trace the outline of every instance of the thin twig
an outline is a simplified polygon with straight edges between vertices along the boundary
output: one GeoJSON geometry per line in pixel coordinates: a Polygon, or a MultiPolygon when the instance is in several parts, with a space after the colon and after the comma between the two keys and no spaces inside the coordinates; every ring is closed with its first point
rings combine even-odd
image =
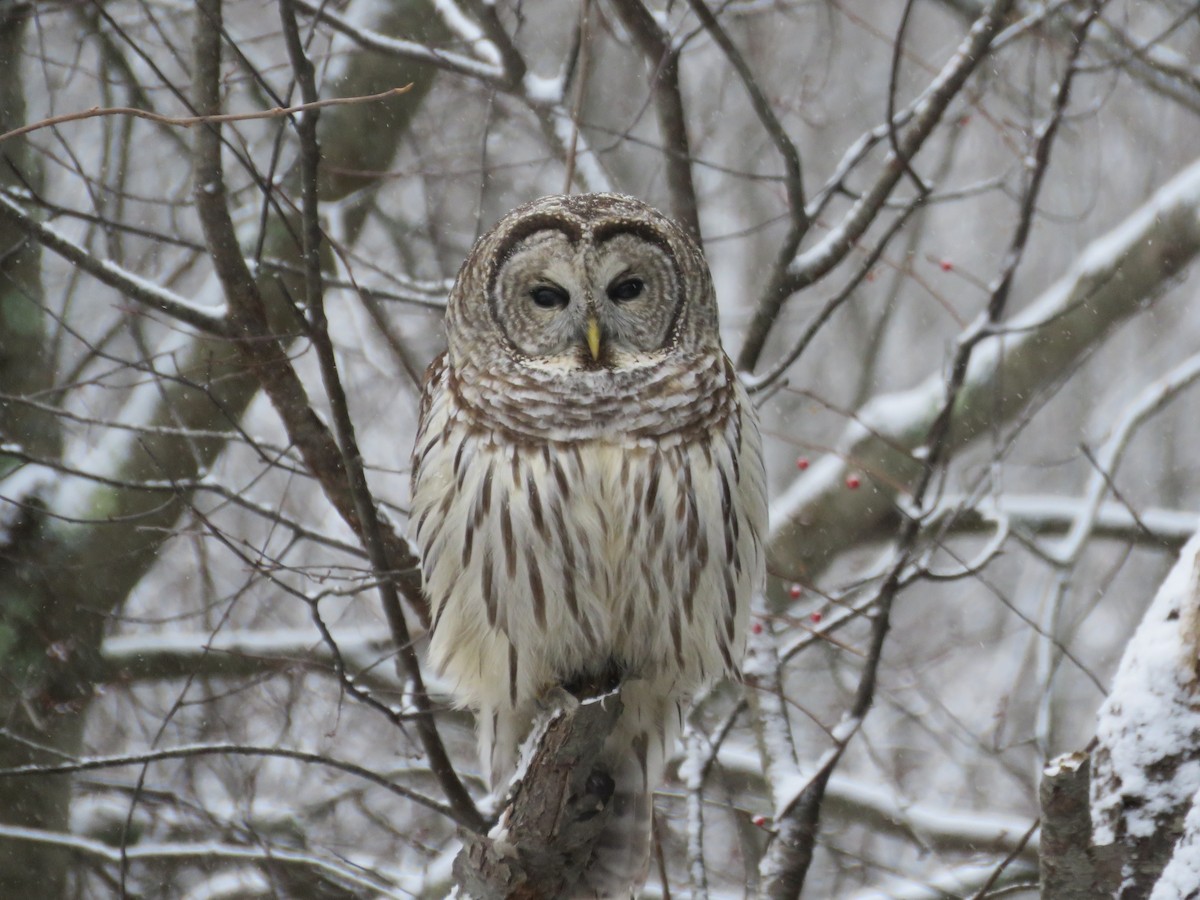
{"type": "Polygon", "coordinates": [[[345,98],[328,98],[309,103],[285,107],[278,107],[256,112],[199,116],[172,117],[133,107],[94,107],[83,111],[55,116],[22,126],[0,135],[0,143],[45,128],[98,117],[122,116],[146,119],[161,124],[189,128],[199,124],[234,122],[276,118],[316,108],[374,102],[391,98],[407,92],[412,88],[411,84],[374,94],[345,98]]]}
{"type": "Polygon", "coordinates": [[[575,66],[575,98],[571,113],[571,135],[566,160],[563,193],[570,193],[574,178],[579,136],[581,111],[585,95],[587,74],[589,41],[590,37],[589,16],[591,0],[583,0],[579,30],[579,51],[575,66]]]}
{"type": "Polygon", "coordinates": [[[396,784],[379,774],[354,763],[321,754],[292,749],[228,743],[230,744],[198,744],[167,748],[144,753],[90,758],[50,765],[30,765],[11,768],[0,768],[0,778],[37,777],[60,774],[69,774],[128,766],[141,765],[162,761],[216,755],[266,757],[288,759],[335,769],[368,781],[404,798],[453,819],[455,815],[450,808],[420,793],[396,784]]]}
{"type": "MultiPolygon", "coordinates": [[[[811,863],[826,786],[853,736],[857,734],[874,703],[884,645],[889,632],[893,606],[916,554],[924,519],[918,514],[905,516],[898,538],[894,562],[878,590],[865,664],[851,704],[835,730],[835,745],[825,753],[803,789],[784,805],[779,824],[781,838],[773,849],[771,870],[774,875],[766,890],[773,900],[797,896],[811,863]]],[[[950,450],[951,422],[973,353],[983,338],[991,334],[1004,313],[1013,276],[1022,257],[1038,195],[1059,121],[1064,116],[1077,63],[1089,28],[1105,0],[1098,0],[1076,23],[1066,72],[1056,88],[1052,119],[1038,130],[1038,145],[1033,156],[1035,166],[1023,196],[1018,220],[1002,270],[983,313],[960,337],[947,381],[942,407],[928,429],[921,473],[911,497],[911,507],[918,513],[950,450]]]]}
{"type": "Polygon", "coordinates": [[[708,8],[704,0],[688,0],[691,8],[732,65],[750,99],[754,111],[783,160],[785,169],[784,183],[786,188],[790,214],[799,233],[797,241],[806,233],[809,223],[806,209],[802,164],[799,152],[772,108],[743,56],[715,15],[708,8]]]}

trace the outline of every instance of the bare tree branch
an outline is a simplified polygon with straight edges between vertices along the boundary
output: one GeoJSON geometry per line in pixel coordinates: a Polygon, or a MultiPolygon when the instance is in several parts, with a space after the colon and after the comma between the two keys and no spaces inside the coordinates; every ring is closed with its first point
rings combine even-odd
{"type": "MultiPolygon", "coordinates": [[[[289,55],[307,107],[297,125],[300,143],[301,167],[303,256],[305,268],[306,307],[309,315],[310,336],[315,345],[327,396],[330,401],[337,444],[363,542],[374,568],[385,613],[397,641],[398,665],[412,683],[414,701],[421,713],[429,713],[429,704],[418,659],[393,580],[389,577],[392,563],[382,524],[362,466],[362,457],[341,382],[325,313],[321,258],[321,229],[318,212],[318,171],[320,154],[317,142],[317,94],[313,68],[304,51],[292,7],[293,0],[279,0],[289,55]]],[[[431,715],[420,715],[415,723],[431,766],[460,824],[481,831],[485,823],[453,767],[431,715]]]]}
{"type": "Polygon", "coordinates": [[[147,110],[128,107],[93,108],[88,110],[50,117],[0,134],[0,142],[38,130],[71,122],[106,116],[122,116],[146,119],[160,124],[189,128],[199,124],[238,122],[283,117],[307,110],[333,106],[373,102],[388,99],[405,93],[412,89],[412,84],[365,96],[341,98],[327,98],[303,104],[248,113],[235,113],[207,116],[170,117],[147,110]]]}
{"type": "Polygon", "coordinates": [[[664,147],[664,163],[673,216],[698,240],[701,236],[698,208],[692,174],[687,123],[679,81],[679,51],[640,0],[613,0],[612,4],[645,58],[652,74],[651,92],[658,118],[659,128],[664,147]]]}

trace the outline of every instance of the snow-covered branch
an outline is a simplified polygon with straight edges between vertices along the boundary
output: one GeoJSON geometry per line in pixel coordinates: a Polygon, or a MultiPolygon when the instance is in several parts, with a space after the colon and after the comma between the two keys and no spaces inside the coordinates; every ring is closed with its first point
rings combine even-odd
{"type": "MultiPolygon", "coordinates": [[[[184,678],[197,676],[235,678],[255,677],[274,672],[334,670],[335,664],[331,648],[311,629],[285,629],[266,631],[221,631],[214,635],[206,632],[141,633],[108,637],[101,646],[101,668],[97,673],[97,681],[122,683],[184,678]]],[[[392,643],[390,632],[381,630],[374,634],[333,634],[348,676],[372,692],[389,691],[399,694],[403,689],[390,662],[392,643]]]]}
{"type": "Polygon", "coordinates": [[[110,260],[98,258],[62,233],[37,221],[19,204],[9,196],[0,192],[0,217],[26,233],[29,238],[50,249],[72,265],[137,302],[162,312],[204,333],[218,336],[228,334],[224,307],[213,308],[197,305],[182,296],[115,264],[110,260]]]}
{"type": "MultiPolygon", "coordinates": [[[[916,840],[923,846],[947,851],[984,852],[1000,855],[1015,851],[1024,859],[1031,862],[1037,859],[1039,843],[1037,835],[1023,841],[1032,820],[998,813],[940,806],[932,803],[904,798],[897,791],[860,778],[834,774],[829,780],[826,790],[826,814],[838,819],[869,825],[873,831],[886,833],[907,840],[916,840]]],[[[717,763],[722,770],[748,784],[766,788],[761,758],[747,748],[736,745],[725,745],[718,756],[717,763]]]]}
{"type": "MultiPolygon", "coordinates": [[[[782,266],[770,279],[767,290],[759,301],[737,361],[738,368],[744,371],[754,370],[771,331],[788,297],[815,282],[839,265],[876,219],[908,168],[908,162],[918,153],[937,125],[951,102],[986,55],[990,44],[1014,0],[992,0],[963,39],[948,62],[926,88],[912,109],[912,118],[897,145],[898,153],[889,154],[873,184],[860,194],[844,216],[823,238],[794,257],[781,260],[782,266]]],[[[817,205],[807,218],[814,218],[820,207],[819,197],[814,200],[817,205]]],[[[883,127],[883,135],[894,134],[893,130],[883,127]]]]}
{"type": "MultiPolygon", "coordinates": [[[[1136,313],[1200,252],[1200,163],[1194,163],[1157,191],[1149,201],[1109,233],[1088,245],[1065,275],[995,335],[981,342],[974,354],[954,411],[949,443],[956,450],[1010,418],[1055,386],[1057,380],[1110,333],[1113,327],[1136,313]]],[[[810,579],[840,552],[869,538],[892,512],[897,498],[915,483],[922,466],[912,453],[923,442],[945,396],[944,376],[938,371],[912,390],[880,396],[868,403],[844,431],[835,451],[816,462],[773,503],[769,552],[772,571],[788,579],[810,579]],[[845,478],[855,472],[864,475],[860,490],[847,490],[845,478]]]]}
{"type": "Polygon", "coordinates": [[[988,534],[1003,528],[1015,533],[1032,537],[1048,537],[1064,535],[1084,516],[1091,516],[1090,536],[1178,552],[1195,531],[1196,515],[1190,512],[1153,507],[1133,511],[1126,505],[1117,501],[1102,502],[1093,508],[1086,498],[1008,493],[979,500],[961,495],[948,495],[942,498],[932,516],[934,520],[947,523],[938,532],[947,535],[988,534]]]}
{"type": "Polygon", "coordinates": [[[350,39],[363,48],[408,61],[428,64],[452,73],[474,78],[497,87],[503,87],[504,70],[493,57],[485,61],[455,53],[433,49],[418,42],[390,37],[354,23],[325,4],[311,3],[306,0],[295,0],[295,5],[306,14],[316,18],[350,39]]]}
{"type": "Polygon", "coordinates": [[[28,843],[55,845],[103,864],[120,865],[143,863],[190,862],[211,865],[216,861],[249,861],[314,872],[340,882],[355,886],[381,896],[402,900],[409,895],[392,888],[391,883],[378,875],[382,868],[376,860],[361,859],[342,862],[276,847],[243,846],[216,842],[181,843],[177,842],[146,843],[141,845],[114,847],[101,841],[48,830],[0,824],[0,838],[28,843]]]}

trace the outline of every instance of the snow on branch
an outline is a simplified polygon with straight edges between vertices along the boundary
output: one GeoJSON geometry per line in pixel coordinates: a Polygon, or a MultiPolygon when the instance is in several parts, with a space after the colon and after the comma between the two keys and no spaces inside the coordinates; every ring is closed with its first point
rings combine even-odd
{"type": "Polygon", "coordinates": [[[79,856],[113,866],[144,862],[153,865],[188,862],[209,866],[218,861],[252,861],[264,865],[296,869],[343,884],[357,886],[377,896],[400,899],[409,896],[392,888],[391,883],[380,877],[381,868],[377,860],[350,859],[345,862],[323,858],[316,855],[275,847],[250,846],[216,842],[166,842],[129,846],[114,847],[98,840],[42,829],[0,824],[0,837],[6,840],[60,846],[79,856]]]}
{"type": "Polygon", "coordinates": [[[394,57],[432,65],[449,72],[474,78],[497,87],[503,87],[504,70],[487,54],[488,62],[451,52],[433,49],[417,42],[389,37],[369,29],[358,26],[332,9],[326,4],[310,3],[305,0],[295,0],[296,7],[308,15],[318,19],[349,38],[363,48],[387,54],[394,57]]]}
{"type": "MultiPolygon", "coordinates": [[[[982,852],[1005,854],[1015,852],[1028,863],[1037,859],[1039,841],[1036,835],[1024,839],[1031,823],[1029,819],[986,810],[944,807],[925,801],[910,800],[895,789],[850,776],[835,774],[830,777],[826,793],[826,814],[842,820],[864,824],[873,830],[917,843],[924,848],[935,848],[941,851],[982,852]]],[[[727,743],[721,747],[717,761],[723,771],[757,787],[765,785],[761,756],[749,748],[727,743]]]]}
{"type": "Polygon", "coordinates": [[[1155,507],[1139,509],[1135,515],[1128,506],[1117,501],[1101,502],[1093,508],[1088,499],[1047,494],[1008,494],[976,500],[963,494],[951,494],[941,498],[932,518],[950,518],[946,534],[990,533],[1002,528],[1030,536],[1065,535],[1081,517],[1091,516],[1091,536],[1178,552],[1195,531],[1196,517],[1193,512],[1155,507]]]}
{"type": "Polygon", "coordinates": [[[543,77],[529,71],[516,46],[489,4],[477,4],[473,12],[482,17],[481,23],[474,22],[451,0],[437,0],[437,11],[445,25],[474,48],[474,57],[434,48],[412,41],[393,38],[357,25],[324,5],[302,0],[294,0],[297,8],[345,36],[362,48],[403,60],[427,64],[479,83],[517,99],[535,115],[547,144],[556,157],[565,160],[574,146],[574,179],[582,189],[592,191],[612,191],[615,186],[586,139],[572,124],[572,116],[563,103],[566,75],[543,77]]]}
{"type": "MultiPolygon", "coordinates": [[[[948,447],[957,450],[998,423],[1014,418],[1032,399],[1047,390],[1085,354],[1099,345],[1116,325],[1144,308],[1145,300],[1160,291],[1200,253],[1200,162],[1195,162],[1157,191],[1153,197],[1108,234],[1092,242],[1064,275],[1003,329],[977,345],[955,407],[948,447]]],[[[892,512],[898,495],[910,489],[921,473],[921,464],[913,455],[925,438],[945,399],[945,378],[939,369],[914,389],[878,397],[865,405],[841,436],[836,452],[823,457],[778,498],[771,510],[770,570],[785,578],[808,579],[840,552],[869,538],[892,512]],[[861,490],[844,490],[845,478],[852,473],[865,475],[861,490]]]]}
{"type": "Polygon", "coordinates": [[[17,203],[8,196],[0,193],[0,219],[8,222],[25,233],[28,237],[51,250],[76,267],[141,304],[156,309],[206,334],[223,335],[227,332],[224,308],[201,306],[108,260],[99,258],[58,231],[37,221],[17,203]]]}
{"type": "Polygon", "coordinates": [[[1173,399],[1182,391],[1200,379],[1200,354],[1196,353],[1142,390],[1132,404],[1124,411],[1113,429],[1112,435],[1100,450],[1096,460],[1096,468],[1089,480],[1084,506],[1068,534],[1054,552],[1055,557],[1064,564],[1070,564],[1078,560],[1095,526],[1101,504],[1127,446],[1139,426],[1173,399]]]}
{"type": "Polygon", "coordinates": [[[1145,896],[1160,875],[1185,827],[1185,818],[1200,787],[1200,532],[1184,548],[1126,648],[1110,692],[1098,714],[1097,748],[1093,756],[1091,815],[1096,845],[1116,844],[1122,864],[1118,897],[1145,896]]]}
{"type": "MultiPolygon", "coordinates": [[[[331,650],[313,628],[261,631],[187,632],[121,635],[105,638],[95,680],[124,683],[197,676],[235,678],[259,676],[272,672],[309,671],[336,667],[331,650]]],[[[403,687],[391,665],[379,665],[380,661],[390,656],[393,641],[390,632],[381,630],[375,633],[333,633],[333,637],[350,676],[369,690],[400,693],[403,687]]]]}

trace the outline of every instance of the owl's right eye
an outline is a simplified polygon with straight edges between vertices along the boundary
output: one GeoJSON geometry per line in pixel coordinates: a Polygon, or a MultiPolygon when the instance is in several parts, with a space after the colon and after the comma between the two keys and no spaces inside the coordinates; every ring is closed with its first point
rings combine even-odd
{"type": "Polygon", "coordinates": [[[569,296],[566,291],[555,286],[541,285],[532,289],[530,295],[534,303],[539,307],[545,309],[560,309],[566,307],[569,301],[569,296]]]}

